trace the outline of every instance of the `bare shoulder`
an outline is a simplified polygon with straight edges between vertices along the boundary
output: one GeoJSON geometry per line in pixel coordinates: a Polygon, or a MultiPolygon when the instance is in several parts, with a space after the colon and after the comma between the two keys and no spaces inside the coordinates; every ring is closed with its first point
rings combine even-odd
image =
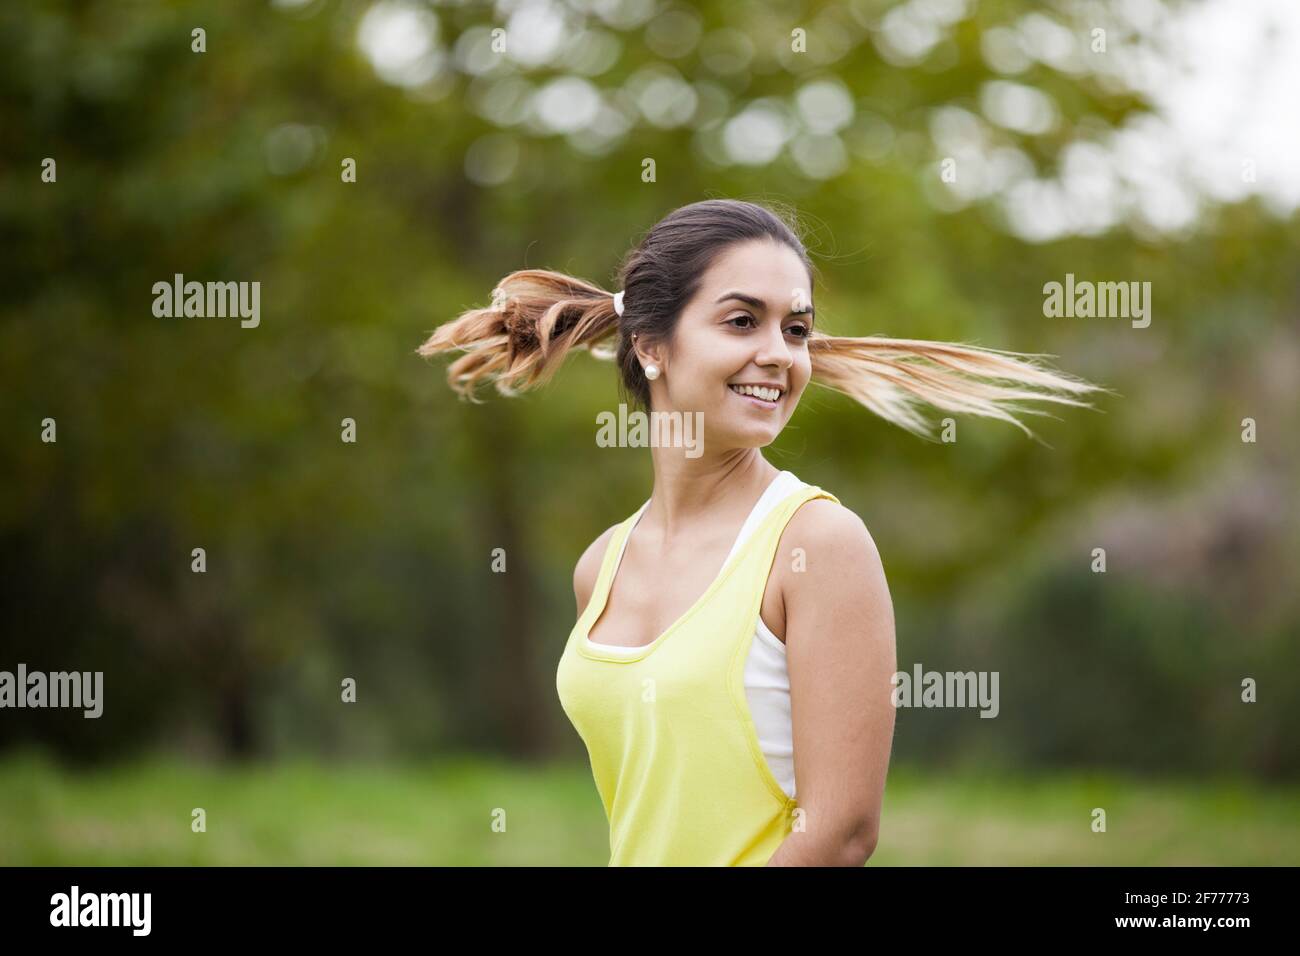
{"type": "Polygon", "coordinates": [[[828,563],[843,560],[880,562],[875,543],[866,526],[857,513],[838,502],[827,498],[815,498],[803,503],[789,520],[782,539],[783,544],[804,548],[806,556],[811,559],[814,552],[828,563]]]}
{"type": "Polygon", "coordinates": [[[802,504],[787,523],[779,545],[782,596],[787,604],[834,599],[854,601],[888,600],[883,564],[873,538],[859,515],[836,501],[817,497],[802,504]]]}
{"type": "Polygon", "coordinates": [[[575,567],[574,576],[574,588],[577,610],[579,616],[589,602],[608,544],[619,524],[615,524],[609,527],[588,546],[580,557],[575,567]]]}

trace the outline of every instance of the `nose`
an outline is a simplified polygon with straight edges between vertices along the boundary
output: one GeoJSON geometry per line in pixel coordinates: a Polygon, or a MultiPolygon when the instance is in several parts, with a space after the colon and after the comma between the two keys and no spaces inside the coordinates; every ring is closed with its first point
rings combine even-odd
{"type": "Polygon", "coordinates": [[[765,323],[764,331],[758,341],[754,362],[761,367],[774,367],[780,369],[788,369],[793,363],[794,358],[789,344],[785,341],[784,332],[778,323],[765,323]]]}

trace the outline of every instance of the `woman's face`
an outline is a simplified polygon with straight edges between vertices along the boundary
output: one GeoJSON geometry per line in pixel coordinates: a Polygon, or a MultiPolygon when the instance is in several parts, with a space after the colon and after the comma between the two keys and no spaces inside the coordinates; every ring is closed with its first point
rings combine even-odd
{"type": "Polygon", "coordinates": [[[705,448],[714,451],[742,447],[762,447],[771,444],[789,420],[812,374],[807,339],[813,324],[810,278],[798,254],[781,242],[755,239],[733,245],[720,254],[703,277],[698,291],[685,307],[668,348],[646,349],[658,357],[662,376],[650,383],[652,411],[702,412],[705,448]],[[738,386],[772,387],[780,391],[772,400],[740,393],[738,386]]]}

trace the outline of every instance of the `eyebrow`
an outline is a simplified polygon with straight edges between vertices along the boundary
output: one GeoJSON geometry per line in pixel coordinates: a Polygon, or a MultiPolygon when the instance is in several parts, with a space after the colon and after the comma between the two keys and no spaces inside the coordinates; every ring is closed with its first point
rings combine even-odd
{"type": "MultiPolygon", "coordinates": [[[[717,299],[715,304],[720,304],[733,299],[743,302],[761,311],[767,311],[767,305],[762,299],[748,295],[737,290],[733,290],[725,293],[717,299]]],[[[815,309],[811,303],[805,312],[797,312],[791,311],[788,316],[800,316],[807,317],[811,324],[815,319],[815,309]]]]}

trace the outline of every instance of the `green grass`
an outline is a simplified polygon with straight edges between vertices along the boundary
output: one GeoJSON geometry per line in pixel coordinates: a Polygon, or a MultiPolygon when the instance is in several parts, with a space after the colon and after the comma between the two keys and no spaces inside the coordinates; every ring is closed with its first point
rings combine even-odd
{"type": "MultiPolygon", "coordinates": [[[[607,827],[586,766],[537,768],[473,759],[454,759],[417,767],[337,765],[296,761],[237,769],[156,759],[97,771],[66,771],[36,753],[0,760],[0,863],[13,865],[606,865],[607,827]],[[191,811],[200,806],[206,813],[206,833],[191,832],[191,811]]],[[[870,865],[1293,865],[1300,861],[1300,791],[1243,784],[1164,783],[1099,775],[988,777],[919,772],[896,766],[887,786],[881,840],[870,865]],[[1092,808],[1106,809],[1107,833],[1093,833],[1092,808]]]]}

